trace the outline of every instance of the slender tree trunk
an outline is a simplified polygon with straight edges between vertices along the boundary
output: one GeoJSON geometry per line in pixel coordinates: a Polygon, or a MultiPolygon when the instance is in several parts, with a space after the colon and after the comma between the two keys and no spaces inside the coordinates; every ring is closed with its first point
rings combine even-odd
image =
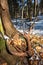
{"type": "Polygon", "coordinates": [[[23,16],[24,8],[24,0],[22,0],[22,18],[23,20],[23,16]]]}
{"type": "Polygon", "coordinates": [[[30,22],[32,19],[32,0],[27,0],[28,10],[28,14],[30,22]]]}
{"type": "Polygon", "coordinates": [[[22,7],[22,18],[23,20],[23,15],[24,7],[22,7]]]}
{"type": "Polygon", "coordinates": [[[36,10],[37,0],[34,0],[34,15],[36,18],[36,12],[37,14],[36,10]]]}

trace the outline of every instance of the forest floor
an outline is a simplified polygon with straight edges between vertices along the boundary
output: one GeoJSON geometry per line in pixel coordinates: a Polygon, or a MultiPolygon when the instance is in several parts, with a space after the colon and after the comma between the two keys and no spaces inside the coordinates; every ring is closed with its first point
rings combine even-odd
{"type": "Polygon", "coordinates": [[[1,56],[0,59],[0,65],[7,65],[7,63],[1,56]]]}
{"type": "MultiPolygon", "coordinates": [[[[19,60],[18,58],[16,58],[16,56],[12,56],[12,55],[10,55],[6,52],[6,50],[5,50],[5,40],[3,38],[0,37],[0,65],[8,65],[6,61],[3,57],[5,57],[10,64],[9,65],[14,65],[14,64],[11,64],[12,61],[13,61],[13,63],[15,63],[16,61],[18,62],[19,60]],[[3,50],[4,49],[3,53],[1,54],[1,50],[3,50]],[[2,57],[2,56],[4,56],[2,57]],[[11,59],[11,58],[13,58],[11,59]],[[18,61],[17,60],[18,60],[18,61]],[[15,61],[15,62],[14,62],[15,61]]],[[[43,51],[43,48],[40,47],[43,46],[43,36],[42,37],[32,36],[31,44],[32,44],[32,46],[35,46],[36,49],[37,50],[37,52],[43,51]],[[41,43],[41,46],[40,46],[40,43],[41,43]],[[33,43],[33,42],[35,42],[33,43]],[[38,43],[39,42],[39,43],[38,43]]],[[[43,53],[41,54],[41,56],[43,60],[43,53]]],[[[42,65],[43,65],[43,62],[42,65]]]]}

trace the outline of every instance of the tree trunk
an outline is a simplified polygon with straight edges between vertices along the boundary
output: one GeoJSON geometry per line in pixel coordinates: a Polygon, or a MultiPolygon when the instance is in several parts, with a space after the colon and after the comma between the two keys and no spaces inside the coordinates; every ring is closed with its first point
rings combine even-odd
{"type": "Polygon", "coordinates": [[[36,12],[37,14],[36,9],[37,1],[35,0],[34,1],[34,15],[36,18],[36,12]]]}
{"type": "Polygon", "coordinates": [[[32,0],[27,0],[28,10],[28,14],[30,22],[32,19],[32,0]]]}
{"type": "Polygon", "coordinates": [[[23,20],[23,15],[24,7],[22,7],[22,18],[23,20]]]}
{"type": "Polygon", "coordinates": [[[10,17],[8,5],[7,0],[1,0],[1,14],[2,22],[4,29],[5,34],[9,36],[10,37],[11,37],[17,33],[18,32],[14,26],[12,25],[10,17]]]}
{"type": "MultiPolygon", "coordinates": [[[[12,23],[11,23],[10,14],[9,13],[8,3],[7,3],[7,0],[1,0],[1,2],[0,2],[0,9],[1,9],[1,12],[0,13],[1,13],[2,23],[4,28],[4,31],[6,35],[8,35],[9,37],[13,37],[15,34],[19,32],[16,30],[16,28],[12,25],[12,23]]],[[[10,63],[16,63],[17,58],[15,56],[14,54],[16,54],[18,58],[18,55],[25,54],[26,53],[27,54],[27,57],[29,54],[25,52],[22,51],[21,48],[19,48],[21,50],[22,53],[21,53],[17,51],[18,52],[18,54],[15,52],[12,53],[14,56],[13,57],[14,57],[14,61],[12,61],[13,58],[12,58],[12,55],[11,55],[11,58],[10,55],[7,53],[5,48],[3,49],[2,54],[1,54],[3,57],[4,58],[10,62],[9,65],[15,65],[15,64],[10,64],[10,63]],[[9,58],[10,57],[10,58],[9,58]],[[16,60],[15,59],[16,59],[16,60]]],[[[28,49],[25,50],[26,51],[30,50],[31,51],[31,50],[29,46],[30,43],[29,44],[26,44],[28,46],[28,49]]],[[[25,44],[23,43],[24,45],[22,45],[22,49],[23,49],[25,44]]],[[[22,64],[24,60],[22,59],[22,60],[20,59],[22,61],[22,64]]],[[[30,53],[30,55],[33,55],[30,53]]],[[[22,57],[22,58],[25,58],[25,57],[22,57]]],[[[15,37],[14,40],[15,40],[15,37]]],[[[25,41],[26,42],[26,40],[25,41]]],[[[17,37],[16,37],[17,38],[17,37]]],[[[15,44],[14,45],[15,45],[15,44]]],[[[30,46],[31,46],[31,45],[30,46]]],[[[20,47],[21,47],[21,46],[20,47]]],[[[25,47],[26,47],[26,46],[25,47]]],[[[18,61],[17,61],[18,62],[18,61]]],[[[27,61],[26,61],[27,62],[27,61]]],[[[25,65],[25,64],[24,65],[25,65]]]]}

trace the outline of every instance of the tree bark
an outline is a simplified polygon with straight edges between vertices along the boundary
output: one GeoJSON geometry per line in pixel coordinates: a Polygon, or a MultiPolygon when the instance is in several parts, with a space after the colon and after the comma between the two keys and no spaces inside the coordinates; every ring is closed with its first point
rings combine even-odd
{"type": "MultiPolygon", "coordinates": [[[[6,35],[7,35],[12,38],[13,36],[19,32],[16,30],[16,28],[13,26],[13,24],[11,23],[10,14],[9,13],[8,3],[7,3],[7,0],[0,0],[0,8],[1,10],[0,10],[0,13],[1,13],[2,23],[4,28],[4,31],[6,35]]],[[[6,49],[3,50],[1,55],[6,59],[12,63],[14,62],[12,61],[12,56],[10,57],[10,55],[9,54],[7,54],[6,49]],[[11,59],[9,60],[9,59],[11,59]],[[7,57],[8,57],[8,58],[7,57]],[[9,57],[10,57],[10,58],[9,57]]],[[[16,52],[14,53],[12,52],[12,53],[14,56],[13,56],[14,57],[14,61],[15,61],[15,58],[16,58],[16,60],[18,59],[16,57],[14,57],[15,55],[17,55],[17,53],[16,52]]],[[[18,56],[20,56],[20,54],[22,55],[24,55],[24,54],[26,55],[24,51],[22,54],[21,53],[19,54],[18,52],[18,56]]],[[[9,64],[9,65],[15,65],[15,64],[9,64]]],[[[28,49],[26,51],[28,51],[28,49]]],[[[29,49],[31,49],[29,48],[29,49]]],[[[31,53],[30,54],[31,55],[31,53]]],[[[25,58],[25,57],[24,57],[25,58]]]]}
{"type": "Polygon", "coordinates": [[[4,29],[5,34],[9,36],[10,37],[14,36],[17,32],[18,34],[18,32],[11,22],[9,11],[7,0],[1,0],[1,4],[0,2],[1,6],[1,14],[2,22],[4,29]]]}

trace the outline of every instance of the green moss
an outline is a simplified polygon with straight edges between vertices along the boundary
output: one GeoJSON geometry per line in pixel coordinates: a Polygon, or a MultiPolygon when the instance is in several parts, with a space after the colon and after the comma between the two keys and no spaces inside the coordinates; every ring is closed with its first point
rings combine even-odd
{"type": "Polygon", "coordinates": [[[4,48],[5,48],[5,40],[2,38],[0,38],[0,50],[4,48]]]}

